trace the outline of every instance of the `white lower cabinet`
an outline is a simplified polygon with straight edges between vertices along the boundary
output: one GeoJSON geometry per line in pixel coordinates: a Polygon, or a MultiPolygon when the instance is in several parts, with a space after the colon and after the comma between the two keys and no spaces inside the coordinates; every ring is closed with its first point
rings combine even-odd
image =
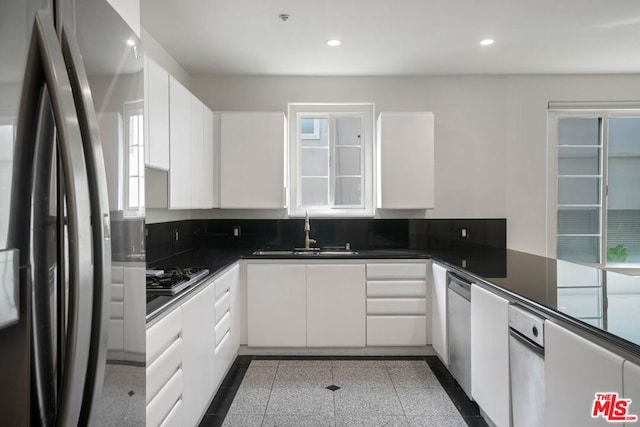
{"type": "MultiPolygon", "coordinates": [[[[623,366],[623,390],[624,398],[633,400],[629,408],[629,414],[640,416],[640,365],[638,365],[626,360],[623,366]]],[[[626,426],[633,426],[637,423],[627,423],[626,426]]]]}
{"type": "Polygon", "coordinates": [[[426,345],[426,316],[389,315],[379,316],[375,316],[367,315],[367,346],[422,346],[426,345]]]}
{"type": "Polygon", "coordinates": [[[183,331],[184,349],[182,365],[184,374],[183,409],[184,426],[197,425],[206,408],[209,397],[213,390],[214,373],[210,362],[214,351],[214,306],[215,298],[213,284],[209,284],[200,292],[182,305],[183,319],[183,331]]]}
{"type": "MultiPolygon", "coordinates": [[[[179,307],[147,329],[146,334],[146,361],[147,365],[146,374],[146,426],[156,427],[162,424],[172,411],[178,401],[182,400],[183,382],[182,357],[184,352],[182,334],[182,311],[179,307]]],[[[175,420],[179,414],[174,413],[171,417],[175,420]]]]}
{"type": "Polygon", "coordinates": [[[428,337],[427,330],[427,303],[426,262],[422,262],[367,263],[367,289],[366,293],[367,301],[367,346],[426,346],[428,337]]]}
{"type": "Polygon", "coordinates": [[[201,289],[179,306],[146,329],[146,372],[147,426],[195,426],[199,424],[207,407],[236,356],[239,345],[239,267],[237,263],[223,274],[201,285],[201,289]]]}
{"type": "Polygon", "coordinates": [[[255,347],[306,347],[306,268],[304,264],[247,264],[247,308],[248,346],[255,347]]]}
{"type": "Polygon", "coordinates": [[[611,425],[603,417],[591,418],[595,394],[599,392],[616,392],[622,395],[623,359],[612,352],[591,342],[569,330],[550,321],[545,321],[545,349],[546,427],[583,426],[600,426],[611,425]]]}
{"type": "Polygon", "coordinates": [[[432,288],[431,308],[432,322],[432,344],[434,351],[438,354],[445,365],[449,364],[447,333],[447,289],[446,268],[436,263],[432,263],[432,279],[433,283],[432,288]]]}
{"type": "Polygon", "coordinates": [[[366,292],[365,265],[346,265],[306,265],[306,282],[307,294],[306,298],[307,314],[307,347],[365,347],[365,342],[366,292]]]}
{"type": "Polygon", "coordinates": [[[471,390],[473,398],[497,427],[509,427],[510,421],[509,349],[508,300],[498,296],[474,284],[471,288],[471,390]]]}

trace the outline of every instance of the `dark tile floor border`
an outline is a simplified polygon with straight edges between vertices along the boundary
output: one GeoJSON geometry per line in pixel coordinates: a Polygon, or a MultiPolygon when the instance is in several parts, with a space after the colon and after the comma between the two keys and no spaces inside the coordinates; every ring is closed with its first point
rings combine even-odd
{"type": "Polygon", "coordinates": [[[309,356],[265,356],[239,355],[236,359],[223,381],[201,422],[199,427],[218,427],[222,426],[225,418],[252,360],[425,360],[469,427],[487,427],[486,423],[480,414],[478,405],[469,399],[458,383],[437,356],[309,356]]]}

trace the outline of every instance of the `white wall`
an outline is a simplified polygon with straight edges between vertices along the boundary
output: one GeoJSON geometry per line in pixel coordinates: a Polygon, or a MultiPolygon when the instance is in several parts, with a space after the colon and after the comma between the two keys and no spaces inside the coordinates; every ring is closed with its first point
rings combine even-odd
{"type": "MultiPolygon", "coordinates": [[[[394,77],[314,77],[228,76],[196,75],[191,77],[191,90],[213,110],[269,110],[286,111],[288,102],[375,102],[377,111],[427,110],[435,113],[436,163],[436,208],[426,213],[427,218],[460,218],[507,217],[508,247],[542,255],[546,255],[547,191],[547,101],[611,101],[640,99],[640,75],[578,76],[460,76],[394,77]]],[[[232,217],[282,217],[284,212],[193,211],[192,215],[197,218],[232,217]]],[[[410,212],[385,213],[385,217],[414,217],[425,212],[410,212]]]]}

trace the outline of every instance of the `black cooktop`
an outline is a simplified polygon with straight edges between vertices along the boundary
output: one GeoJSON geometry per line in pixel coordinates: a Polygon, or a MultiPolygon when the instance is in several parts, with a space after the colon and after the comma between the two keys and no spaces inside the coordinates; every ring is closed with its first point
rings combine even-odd
{"type": "Polygon", "coordinates": [[[164,295],[174,295],[187,288],[208,274],[209,270],[205,268],[195,267],[184,268],[172,267],[166,268],[156,268],[147,270],[146,281],[147,294],[164,295]]]}

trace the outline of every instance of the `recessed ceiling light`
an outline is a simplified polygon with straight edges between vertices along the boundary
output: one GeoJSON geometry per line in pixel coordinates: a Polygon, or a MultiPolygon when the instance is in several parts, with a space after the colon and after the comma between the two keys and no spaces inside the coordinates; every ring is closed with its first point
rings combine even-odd
{"type": "Polygon", "coordinates": [[[135,46],[135,41],[132,39],[128,39],[127,41],[127,45],[131,47],[135,46]]]}
{"type": "Polygon", "coordinates": [[[494,40],[492,39],[485,39],[480,42],[480,44],[483,46],[488,46],[494,44],[494,40]]]}
{"type": "Polygon", "coordinates": [[[333,47],[339,46],[341,43],[341,41],[336,39],[332,39],[327,41],[327,45],[333,47]]]}

